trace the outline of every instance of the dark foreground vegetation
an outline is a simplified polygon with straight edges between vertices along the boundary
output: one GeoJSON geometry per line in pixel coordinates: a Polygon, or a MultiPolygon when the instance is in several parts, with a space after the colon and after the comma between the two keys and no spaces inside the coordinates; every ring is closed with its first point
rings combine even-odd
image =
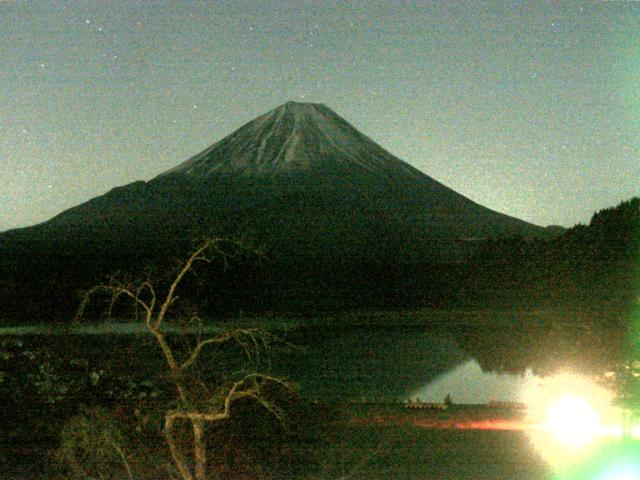
{"type": "MultiPolygon", "coordinates": [[[[0,430],[2,461],[0,475],[4,478],[80,478],[127,478],[129,468],[133,478],[178,478],[163,432],[164,413],[176,406],[173,382],[164,371],[161,354],[156,345],[144,336],[105,335],[88,336],[48,336],[3,337],[0,342],[0,398],[3,414],[0,430]]],[[[236,402],[230,419],[206,430],[211,478],[290,478],[291,474],[303,476],[313,473],[321,465],[317,453],[337,429],[339,415],[328,408],[275,388],[264,393],[283,413],[279,419],[250,398],[236,402]]],[[[183,424],[177,436],[182,448],[189,449],[193,440],[183,424]]],[[[240,353],[230,349],[222,355],[227,358],[224,371],[230,372],[239,365],[232,360],[240,353]]],[[[220,382],[220,367],[202,373],[214,384],[220,382]]],[[[220,358],[206,357],[203,364],[214,361],[220,366],[220,358]]],[[[173,339],[179,345],[182,340],[173,339]]]]}
{"type": "MultiPolygon", "coordinates": [[[[219,262],[200,274],[200,287],[191,278],[186,285],[202,315],[210,318],[235,317],[241,311],[250,315],[290,314],[311,316],[349,311],[435,308],[440,309],[577,309],[583,311],[599,311],[626,319],[636,303],[640,269],[640,198],[634,198],[617,206],[595,213],[589,225],[578,225],[551,238],[503,237],[491,240],[468,239],[457,244],[455,260],[448,262],[416,259],[407,261],[391,254],[378,257],[309,256],[274,252],[265,255],[239,254],[225,265],[219,262]]],[[[111,246],[108,255],[86,238],[87,248],[69,251],[64,244],[47,244],[46,239],[34,238],[22,244],[0,243],[0,321],[6,324],[67,323],[73,316],[84,291],[103,281],[107,275],[119,272],[122,276],[137,277],[146,267],[158,272],[171,272],[176,262],[194,247],[189,242],[146,244],[148,248],[131,251],[111,246]]],[[[257,241],[248,237],[245,242],[257,241]]]]}
{"type": "MultiPolygon", "coordinates": [[[[274,349],[289,348],[337,334],[341,328],[358,328],[364,333],[399,326],[408,319],[413,329],[443,328],[487,370],[518,372],[530,366],[543,373],[563,359],[597,373],[626,363],[637,347],[633,319],[637,313],[640,248],[640,199],[595,214],[589,226],[578,226],[551,240],[502,239],[475,245],[477,254],[464,263],[448,265],[418,264],[310,264],[303,268],[272,264],[241,249],[212,259],[184,280],[180,294],[188,293],[190,302],[172,306],[172,320],[199,319],[194,304],[203,318],[224,318],[242,310],[267,317],[272,329],[265,334],[234,337],[221,348],[203,350],[193,371],[172,367],[154,329],[135,335],[0,337],[1,473],[6,478],[188,478],[176,465],[174,452],[167,443],[167,411],[186,421],[177,424],[170,437],[181,452],[191,452],[198,430],[194,421],[221,409],[227,395],[236,388],[247,394],[234,397],[231,415],[206,427],[200,442],[208,447],[204,475],[221,478],[363,478],[540,478],[538,460],[523,458],[522,439],[512,432],[460,432],[417,430],[401,425],[353,425],[340,409],[312,400],[287,380],[271,374],[269,358],[274,349]],[[295,312],[297,339],[290,341],[278,325],[279,312],[295,312]],[[180,390],[187,380],[191,393],[181,397],[180,390]],[[411,307],[419,314],[397,313],[411,307]]],[[[119,276],[105,279],[112,295],[121,287],[133,294],[128,305],[99,302],[86,305],[85,317],[99,317],[107,308],[112,315],[143,319],[156,294],[144,284],[153,277],[157,291],[167,291],[178,270],[165,258],[142,272],[139,259],[121,258],[84,263],[61,256],[45,257],[15,256],[1,259],[4,275],[0,280],[2,317],[5,322],[70,321],[87,290],[105,280],[104,273],[120,269],[119,276]]],[[[178,332],[162,337],[178,358],[188,359],[203,337],[178,332]]],[[[195,457],[182,462],[190,469],[198,470],[197,447],[195,457]]]]}
{"type": "MultiPolygon", "coordinates": [[[[174,397],[171,380],[160,374],[161,358],[156,345],[144,336],[103,335],[99,336],[3,337],[0,392],[5,422],[1,422],[0,475],[4,478],[61,478],[164,479],[179,478],[163,435],[163,412],[172,407],[174,397]]],[[[343,478],[464,479],[516,478],[531,479],[544,478],[545,466],[528,444],[522,432],[445,429],[426,429],[393,419],[398,416],[433,416],[431,412],[408,412],[401,406],[364,406],[313,402],[288,395],[284,398],[273,391],[273,398],[283,409],[285,421],[281,422],[252,401],[238,403],[231,419],[206,431],[209,450],[209,478],[234,479],[305,479],[314,480],[343,478]]],[[[185,430],[180,438],[186,448],[190,445],[189,431],[185,430]]],[[[224,353],[231,363],[237,352],[224,353]]]]}
{"type": "MultiPolygon", "coordinates": [[[[148,334],[125,335],[112,333],[100,335],[40,335],[6,336],[0,339],[0,401],[3,411],[0,476],[8,478],[104,478],[128,478],[127,467],[135,478],[178,478],[164,434],[164,413],[176,407],[175,386],[155,340],[148,334]]],[[[543,465],[519,432],[428,430],[403,421],[382,421],[397,418],[401,406],[383,407],[337,404],[330,398],[312,398],[304,387],[292,390],[275,387],[262,393],[281,413],[277,417],[253,399],[240,400],[233,406],[231,418],[206,428],[209,478],[299,478],[303,479],[360,478],[542,478],[543,465]]],[[[607,348],[596,349],[573,330],[569,319],[555,316],[556,330],[549,333],[547,318],[464,312],[454,316],[440,312],[417,312],[412,315],[366,315],[316,319],[314,328],[299,326],[288,332],[271,327],[274,334],[287,342],[273,346],[268,356],[246,362],[242,346],[233,343],[215,351],[205,351],[197,375],[212,388],[239,376],[238,372],[257,371],[302,383],[306,365],[294,365],[295,377],[281,376],[280,359],[305,359],[304,351],[327,341],[331,336],[392,335],[394,331],[383,325],[403,319],[410,338],[428,334],[439,324],[458,322],[457,328],[449,329],[458,343],[475,356],[486,370],[518,372],[533,365],[540,372],[552,370],[558,363],[580,365],[590,373],[601,373],[613,365],[607,348]],[[517,318],[542,325],[539,337],[530,337],[527,329],[517,330],[517,318]],[[496,328],[487,336],[488,322],[496,328]]],[[[427,373],[396,371],[404,360],[391,351],[386,371],[378,371],[378,384],[393,376],[411,380],[411,374],[424,378],[427,373]]],[[[327,358],[325,374],[328,392],[331,377],[352,375],[376,399],[368,383],[349,370],[347,353],[344,362],[330,367],[327,358]]],[[[175,333],[166,338],[178,356],[190,351],[196,336],[175,333]]],[[[192,449],[192,435],[184,423],[176,437],[184,451],[192,449]]],[[[352,384],[343,387],[346,394],[355,396],[352,384]]],[[[426,355],[416,359],[416,365],[427,362],[426,355]]],[[[374,362],[381,352],[368,352],[374,362]]]]}

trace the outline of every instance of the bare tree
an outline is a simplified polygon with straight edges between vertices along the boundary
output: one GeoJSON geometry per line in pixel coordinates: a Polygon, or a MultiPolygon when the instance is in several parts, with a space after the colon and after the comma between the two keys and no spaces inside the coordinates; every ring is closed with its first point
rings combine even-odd
{"type": "Polygon", "coordinates": [[[108,283],[94,287],[86,293],[76,315],[76,320],[80,321],[92,296],[99,293],[107,294],[110,298],[108,314],[110,318],[116,303],[121,299],[128,299],[142,315],[146,328],[160,347],[176,393],[176,408],[166,411],[164,417],[164,434],[174,462],[183,480],[204,480],[207,476],[207,447],[205,439],[205,426],[230,418],[233,403],[241,399],[252,399],[260,404],[278,419],[283,420],[283,413],[279,407],[269,400],[264,387],[268,384],[277,384],[290,389],[289,383],[280,378],[255,372],[248,373],[237,380],[221,386],[216,393],[205,399],[199,398],[193,377],[189,373],[206,347],[218,347],[230,342],[240,345],[249,357],[269,348],[275,337],[267,332],[254,328],[239,328],[219,331],[208,336],[203,334],[202,322],[195,312],[190,316],[199,325],[196,342],[179,355],[167,340],[166,324],[168,313],[179,297],[177,291],[187,274],[194,273],[194,266],[199,263],[210,263],[214,257],[221,258],[226,266],[230,253],[225,247],[243,247],[238,243],[219,237],[205,240],[179,268],[167,288],[161,293],[149,275],[139,282],[124,282],[112,276],[108,283]],[[185,421],[190,424],[193,438],[193,448],[190,460],[176,440],[175,426],[177,421],[185,421]]]}

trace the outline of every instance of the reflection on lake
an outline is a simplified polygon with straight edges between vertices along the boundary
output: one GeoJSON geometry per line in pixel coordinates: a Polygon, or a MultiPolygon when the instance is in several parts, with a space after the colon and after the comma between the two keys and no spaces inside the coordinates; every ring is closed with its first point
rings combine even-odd
{"type": "Polygon", "coordinates": [[[381,328],[371,329],[356,327],[319,333],[317,330],[294,339],[294,343],[305,346],[300,350],[295,350],[276,356],[274,366],[278,372],[287,376],[300,384],[304,392],[315,398],[329,400],[368,399],[403,399],[410,392],[450,370],[468,359],[468,355],[458,347],[452,336],[442,333],[415,329],[393,328],[381,328]]]}
{"type": "Polygon", "coordinates": [[[437,331],[420,329],[387,329],[368,330],[362,329],[349,329],[309,343],[306,350],[278,357],[275,363],[277,369],[300,383],[304,391],[316,398],[334,400],[420,399],[429,402],[441,402],[448,393],[456,403],[486,403],[492,400],[501,401],[517,401],[522,384],[535,378],[529,368],[521,374],[494,373],[483,371],[478,362],[462,350],[451,334],[442,330],[437,331]]]}
{"type": "Polygon", "coordinates": [[[516,374],[485,372],[474,358],[467,361],[411,393],[407,398],[427,402],[442,402],[446,395],[450,395],[453,402],[457,403],[472,404],[487,403],[491,401],[513,402],[520,401],[522,392],[527,385],[538,380],[529,368],[522,375],[516,374]]]}
{"type": "MultiPolygon", "coordinates": [[[[428,402],[441,402],[448,393],[456,403],[485,403],[491,401],[517,401],[521,385],[536,378],[528,367],[544,365],[543,371],[551,372],[554,366],[578,364],[576,353],[595,351],[571,340],[570,334],[551,338],[549,332],[553,330],[541,322],[492,322],[479,328],[451,318],[447,323],[455,328],[382,325],[316,325],[312,327],[298,327],[289,332],[287,340],[300,347],[276,352],[272,359],[272,370],[300,385],[303,394],[312,398],[331,401],[362,400],[397,400],[418,399],[428,402]],[[488,370],[496,370],[502,373],[493,373],[488,370]]],[[[55,336],[78,334],[87,338],[87,348],[96,341],[89,337],[109,334],[117,342],[127,343],[135,334],[145,335],[146,330],[140,323],[105,323],[96,325],[56,327],[23,326],[0,329],[0,335],[55,336]]],[[[215,333],[216,327],[208,327],[206,333],[215,333]]]]}

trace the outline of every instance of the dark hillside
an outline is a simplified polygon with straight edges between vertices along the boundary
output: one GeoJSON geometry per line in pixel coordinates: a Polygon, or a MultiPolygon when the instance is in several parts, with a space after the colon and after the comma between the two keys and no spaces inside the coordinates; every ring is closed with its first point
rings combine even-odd
{"type": "Polygon", "coordinates": [[[245,259],[235,264],[222,279],[218,273],[208,303],[221,299],[222,310],[242,309],[246,311],[400,307],[433,305],[450,298],[463,262],[481,239],[518,234],[527,238],[549,236],[545,229],[480,206],[393,156],[324,105],[289,102],[254,120],[197,155],[148,182],[133,182],[64,212],[42,224],[0,234],[1,319],[26,321],[64,319],[77,303],[77,292],[116,271],[137,275],[150,263],[162,270],[176,258],[187,256],[195,239],[213,235],[238,238],[263,252],[260,261],[245,259]]]}
{"type": "Polygon", "coordinates": [[[473,262],[474,270],[471,283],[475,286],[475,301],[496,305],[505,304],[533,308],[572,308],[613,311],[621,315],[634,307],[640,292],[640,198],[633,198],[618,205],[595,213],[588,225],[577,225],[559,236],[549,239],[527,240],[521,237],[503,238],[484,242],[473,262]]]}

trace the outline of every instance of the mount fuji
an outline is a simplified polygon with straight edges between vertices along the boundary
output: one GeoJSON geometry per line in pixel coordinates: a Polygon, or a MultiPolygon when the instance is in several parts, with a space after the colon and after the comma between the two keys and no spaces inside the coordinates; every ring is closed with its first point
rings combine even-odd
{"type": "Polygon", "coordinates": [[[322,104],[289,102],[259,117],[189,160],[159,176],[183,175],[195,178],[205,178],[221,174],[236,174],[269,177],[285,174],[298,174],[305,172],[320,176],[335,174],[347,170],[378,175],[382,177],[401,176],[407,178],[419,178],[421,173],[395,157],[361,133],[330,109],[322,104]]]}
{"type": "Polygon", "coordinates": [[[138,181],[112,190],[106,194],[63,212],[45,223],[0,234],[0,248],[31,244],[48,251],[101,255],[143,255],[179,245],[199,235],[210,233],[249,239],[272,258],[318,260],[329,259],[415,261],[458,261],[467,245],[478,239],[507,235],[545,236],[545,229],[481,206],[400,160],[360,132],[332,110],[321,104],[288,102],[250,122],[192,158],[146,182],[138,181]]]}
{"type": "Polygon", "coordinates": [[[115,271],[136,276],[150,264],[165,272],[168,259],[183,258],[193,247],[194,239],[214,235],[238,238],[264,252],[258,267],[253,259],[235,260],[235,272],[210,279],[216,287],[208,290],[206,303],[232,312],[325,309],[435,305],[452,297],[453,292],[468,288],[467,256],[476,249],[479,240],[501,236],[550,237],[551,231],[483,207],[396,158],[323,104],[289,102],[259,117],[188,160],[150,180],[133,182],[65,211],[40,225],[0,233],[0,299],[0,318],[50,320],[53,311],[63,321],[78,303],[74,293],[95,284],[104,275],[115,271]]]}

